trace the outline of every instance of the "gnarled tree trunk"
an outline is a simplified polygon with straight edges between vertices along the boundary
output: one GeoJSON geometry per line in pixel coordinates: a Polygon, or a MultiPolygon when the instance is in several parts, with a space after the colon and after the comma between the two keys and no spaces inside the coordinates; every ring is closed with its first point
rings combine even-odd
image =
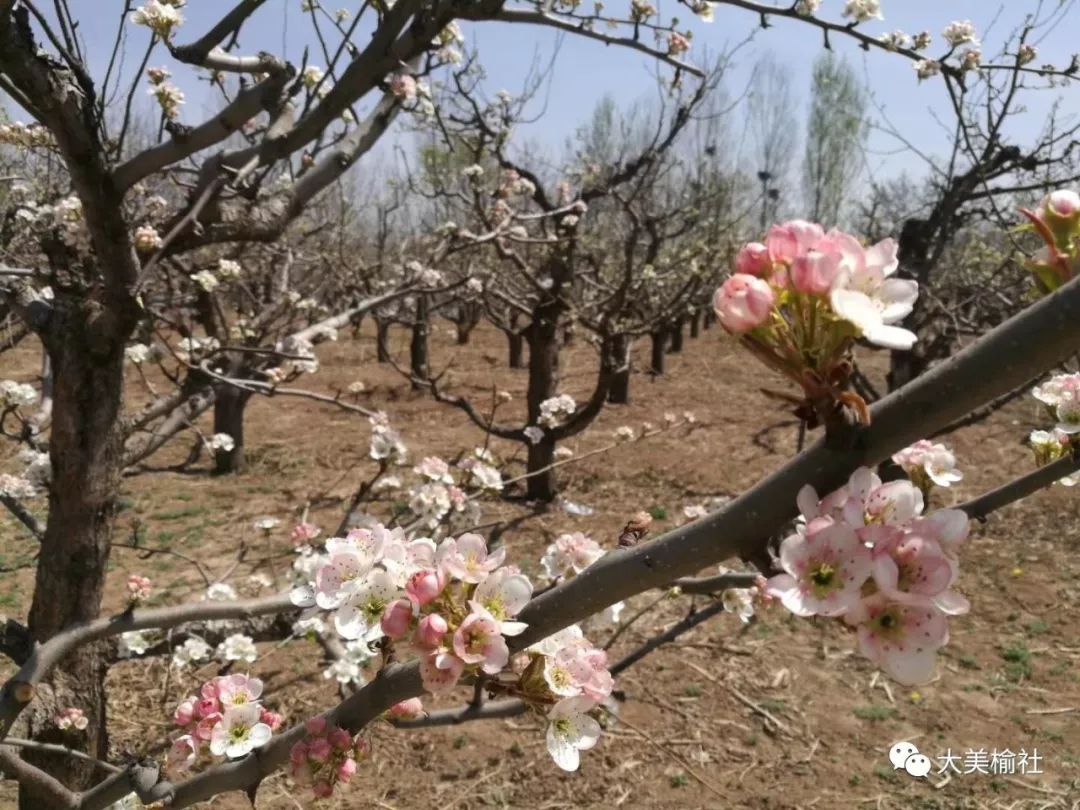
{"type": "Polygon", "coordinates": [[[672,324],[670,328],[670,340],[668,348],[669,353],[679,353],[683,350],[684,334],[684,321],[680,319],[672,324]]]}
{"type": "Polygon", "coordinates": [[[650,374],[657,376],[664,374],[665,370],[665,353],[668,337],[668,333],[662,329],[650,333],[651,348],[650,374]]]}
{"type": "Polygon", "coordinates": [[[612,338],[613,349],[612,366],[616,369],[608,395],[608,402],[615,404],[629,404],[630,366],[630,340],[628,335],[618,335],[612,338]]]}
{"type": "MultiPolygon", "coordinates": [[[[33,599],[29,615],[29,631],[36,641],[45,641],[66,628],[98,617],[107,569],[114,514],[119,490],[124,437],[121,422],[124,341],[90,333],[93,310],[66,311],[71,302],[58,301],[46,342],[54,372],[54,395],[52,429],[49,443],[52,474],[47,525],[40,546],[33,599]]],[[[35,703],[23,716],[26,726],[19,735],[76,747],[101,760],[107,757],[105,675],[108,666],[103,643],[83,646],[65,657],[37,692],[35,703]],[[56,728],[52,718],[67,706],[84,710],[90,724],[77,738],[66,737],[56,728]]],[[[93,766],[78,759],[27,750],[22,755],[75,790],[89,787],[95,777],[93,766]]],[[[20,810],[49,810],[50,800],[25,787],[20,792],[20,810]]]]}
{"type": "Polygon", "coordinates": [[[251,394],[229,385],[222,385],[216,393],[214,404],[214,413],[213,428],[215,434],[221,433],[229,435],[233,441],[231,450],[217,449],[214,452],[215,472],[219,474],[242,473],[246,467],[244,436],[244,419],[246,406],[250,399],[251,394]]]}

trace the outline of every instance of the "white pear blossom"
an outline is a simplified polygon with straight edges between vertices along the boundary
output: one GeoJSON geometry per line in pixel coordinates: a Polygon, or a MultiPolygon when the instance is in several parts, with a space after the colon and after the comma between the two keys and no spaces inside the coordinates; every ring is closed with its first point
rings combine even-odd
{"type": "Polygon", "coordinates": [[[539,443],[544,437],[544,433],[543,429],[536,426],[527,426],[523,432],[527,440],[534,445],[539,443]]]}
{"type": "Polygon", "coordinates": [[[237,599],[237,594],[234,588],[226,582],[215,583],[208,587],[205,595],[205,599],[213,601],[231,601],[237,599]]]}
{"type": "Polygon", "coordinates": [[[160,636],[155,630],[137,630],[126,632],[120,635],[118,646],[118,651],[121,657],[141,656],[155,643],[159,640],[160,636]]]}
{"type": "Polygon", "coordinates": [[[798,0],[795,6],[796,13],[802,16],[811,16],[817,11],[821,4],[822,0],[798,0]]]}
{"type": "Polygon", "coordinates": [[[936,60],[930,59],[922,59],[914,63],[914,67],[920,81],[928,79],[940,74],[941,70],[941,63],[936,60]]]}
{"type": "Polygon", "coordinates": [[[212,647],[199,637],[191,636],[180,645],[174,649],[172,659],[172,667],[182,670],[193,664],[209,660],[213,652],[212,647]]]}
{"type": "Polygon", "coordinates": [[[209,443],[211,450],[218,451],[222,451],[227,453],[232,451],[235,446],[235,442],[232,436],[226,433],[215,433],[209,443]]]}
{"type": "Polygon", "coordinates": [[[882,19],[881,7],[880,0],[847,0],[843,12],[843,16],[850,18],[856,23],[860,23],[865,22],[871,19],[882,19]]]}
{"type": "Polygon", "coordinates": [[[978,44],[974,23],[969,20],[951,22],[944,30],[942,34],[945,40],[954,47],[970,43],[976,45],[978,44]]]}
{"type": "Polygon", "coordinates": [[[19,407],[33,405],[37,400],[37,391],[31,384],[21,384],[11,380],[1,380],[0,385],[0,406],[9,407],[19,407]]]}
{"type": "Polygon", "coordinates": [[[912,280],[889,278],[898,269],[897,246],[894,240],[887,239],[865,250],[865,264],[845,271],[830,295],[831,306],[837,315],[853,324],[869,342],[885,348],[909,350],[918,339],[913,333],[894,325],[910,313],[918,296],[918,284],[912,280]]]}
{"type": "Polygon", "coordinates": [[[148,360],[151,354],[151,350],[149,346],[140,343],[136,343],[125,348],[125,358],[137,366],[148,360]]]}
{"type": "Polygon", "coordinates": [[[133,24],[145,26],[164,39],[169,39],[174,29],[183,23],[183,17],[173,4],[159,2],[159,0],[149,0],[144,5],[134,11],[130,19],[133,24]]]}
{"type": "Polygon", "coordinates": [[[590,749],[598,742],[601,732],[599,723],[587,713],[596,707],[596,701],[586,696],[581,695],[562,699],[548,713],[549,724],[546,735],[548,751],[557,765],[565,771],[576,771],[580,763],[580,751],[590,749]]]}
{"type": "Polygon", "coordinates": [[[192,275],[191,278],[200,288],[207,292],[211,292],[220,285],[220,280],[210,270],[202,270],[192,275]]]}
{"type": "Polygon", "coordinates": [[[210,741],[210,749],[213,754],[235,759],[245,756],[255,749],[264,745],[269,741],[272,734],[270,726],[260,721],[261,711],[258,703],[247,703],[239,705],[231,705],[226,708],[222,719],[213,729],[210,741]]]}
{"type": "Polygon", "coordinates": [[[255,662],[258,656],[257,649],[252,638],[243,634],[237,633],[229,636],[217,646],[217,657],[224,662],[235,661],[243,661],[249,663],[255,662]]]}

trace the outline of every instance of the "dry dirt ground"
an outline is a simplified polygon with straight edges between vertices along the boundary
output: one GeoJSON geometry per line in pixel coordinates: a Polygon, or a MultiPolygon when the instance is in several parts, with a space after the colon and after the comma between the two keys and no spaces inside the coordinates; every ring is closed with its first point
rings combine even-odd
{"type": "MultiPolygon", "coordinates": [[[[1077,490],[1055,488],[1003,511],[975,529],[965,550],[960,588],[972,599],[972,615],[955,620],[935,681],[912,692],[878,677],[837,622],[815,622],[770,612],[746,628],[725,613],[655,653],[620,677],[623,721],[610,730],[573,775],[558,771],[545,753],[542,725],[529,717],[426,731],[402,731],[383,725],[372,731],[374,758],[331,806],[357,808],[601,807],[694,808],[1080,808],[1080,535],[1077,490]],[[956,774],[917,780],[891,768],[886,751],[897,740],[910,740],[931,757],[985,750],[1038,751],[1040,774],[956,774]]],[[[672,434],[617,448],[565,468],[560,479],[569,498],[596,510],[579,518],[557,509],[529,517],[504,535],[510,558],[535,573],[541,551],[560,531],[581,530],[610,545],[629,516],[641,508],[655,511],[657,532],[680,523],[684,506],[739,492],[794,454],[796,428],[757,388],[770,381],[714,329],[670,357],[668,374],[657,381],[635,372],[631,405],[607,408],[595,426],[572,444],[579,454],[608,443],[617,425],[661,421],[664,411],[694,411],[702,426],[688,438],[672,434]]],[[[157,470],[126,478],[118,538],[125,542],[137,527],[144,544],[168,548],[199,558],[218,576],[229,570],[242,538],[254,549],[230,579],[242,583],[255,569],[280,573],[289,562],[288,525],[310,499],[314,523],[336,526],[344,499],[370,469],[366,419],[307,401],[255,400],[247,423],[251,470],[240,476],[212,477],[205,457],[185,473],[159,471],[187,455],[187,437],[151,461],[157,470]],[[277,515],[283,525],[266,543],[254,536],[252,521],[262,515],[277,515]]],[[[394,370],[375,364],[371,325],[359,337],[320,348],[323,370],[306,384],[325,391],[360,380],[368,387],[360,402],[389,411],[416,458],[474,447],[483,438],[462,414],[414,392],[394,370]]],[[[120,664],[112,669],[110,714],[115,758],[151,749],[165,740],[171,708],[196,686],[196,676],[166,676],[165,661],[120,664]]],[[[1031,468],[1022,439],[1039,421],[1029,399],[950,437],[967,477],[938,498],[938,506],[968,498],[1031,468]]],[[[254,669],[267,683],[267,702],[297,722],[336,698],[319,647],[303,640],[272,652],[268,644],[254,669]]],[[[494,388],[510,390],[520,408],[526,372],[506,370],[502,336],[480,329],[469,346],[457,348],[443,323],[432,338],[436,370],[453,360],[452,390],[487,399],[494,388]]],[[[191,565],[161,554],[145,560],[119,547],[112,554],[111,607],[118,607],[126,574],[141,571],[154,578],[159,603],[192,598],[203,586],[191,565]]],[[[7,515],[0,515],[0,610],[22,620],[29,601],[33,547],[7,515]]],[[[624,634],[611,653],[617,657],[686,614],[690,598],[665,600],[624,634]]],[[[564,354],[564,388],[581,399],[592,383],[593,350],[578,340],[564,354]]],[[[263,782],[256,805],[262,809],[310,807],[309,794],[279,774],[263,782]]],[[[37,366],[33,348],[3,356],[3,376],[29,380],[37,366]]],[[[488,504],[488,514],[504,519],[529,514],[520,504],[488,504]]],[[[220,809],[249,806],[235,794],[211,803],[220,809]]],[[[624,617],[656,600],[653,592],[636,598],[624,617]]],[[[393,352],[406,357],[406,334],[394,334],[393,352]]],[[[509,459],[517,448],[495,442],[495,452],[509,459]]],[[[9,806],[14,794],[0,786],[0,807],[9,806]]],[[[601,642],[611,630],[599,627],[590,634],[601,642]]],[[[635,358],[644,366],[648,346],[640,345],[635,358]]]]}

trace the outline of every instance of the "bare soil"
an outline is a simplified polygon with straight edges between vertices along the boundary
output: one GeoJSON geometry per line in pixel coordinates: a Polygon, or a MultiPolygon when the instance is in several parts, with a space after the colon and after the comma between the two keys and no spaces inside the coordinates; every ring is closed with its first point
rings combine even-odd
{"type": "MultiPolygon", "coordinates": [[[[573,774],[563,774],[547,758],[541,724],[530,717],[416,732],[380,725],[371,732],[374,754],[353,785],[325,806],[359,808],[599,807],[696,808],[1080,808],[1080,535],[1077,491],[1055,486],[975,527],[964,554],[960,588],[974,604],[971,615],[954,620],[935,681],[914,691],[890,683],[854,650],[854,639],[835,622],[807,621],[770,611],[746,627],[726,613],[654,653],[620,678],[621,718],[573,774]],[[1041,774],[952,774],[919,781],[890,766],[886,752],[898,740],[910,740],[932,758],[982,749],[1038,752],[1041,774]]],[[[491,520],[523,518],[503,536],[510,558],[535,574],[543,547],[562,531],[581,530],[610,545],[629,516],[641,509],[654,510],[656,533],[681,523],[683,507],[744,490],[795,453],[796,426],[759,387],[782,388],[713,329],[672,357],[662,379],[634,373],[630,405],[607,407],[596,424],[571,445],[579,455],[609,443],[617,425],[660,424],[665,411],[694,411],[700,428],[628,444],[563,468],[559,479],[568,498],[595,510],[584,518],[554,508],[538,515],[521,503],[486,503],[491,520]]],[[[218,577],[234,567],[241,542],[249,549],[228,580],[248,589],[252,572],[281,576],[290,561],[289,525],[310,501],[312,521],[330,530],[339,522],[344,501],[371,470],[366,419],[309,401],[279,398],[252,402],[247,425],[250,470],[239,476],[214,477],[206,456],[182,473],[165,469],[185,458],[191,441],[184,436],[150,461],[154,469],[126,478],[116,541],[165,548],[196,558],[218,577]],[[281,518],[282,526],[264,541],[251,526],[263,514],[281,518]]],[[[321,347],[322,371],[304,384],[328,392],[360,379],[368,386],[359,403],[389,412],[416,460],[430,453],[447,457],[484,442],[465,415],[416,392],[389,366],[375,364],[373,330],[367,323],[360,337],[321,347]]],[[[162,745],[172,708],[214,669],[178,676],[161,661],[121,663],[110,674],[112,744],[116,761],[162,745]]],[[[949,437],[966,475],[961,485],[938,493],[936,507],[962,501],[1031,468],[1023,438],[1040,423],[1030,398],[949,437]]],[[[454,364],[443,385],[487,405],[495,389],[514,394],[504,419],[522,409],[525,372],[507,370],[503,336],[482,326],[467,347],[454,346],[451,325],[439,322],[433,334],[433,368],[454,364]]],[[[267,683],[267,702],[294,723],[336,700],[336,685],[322,677],[323,651],[310,641],[298,641],[276,651],[267,643],[254,669],[267,683]]],[[[205,587],[193,566],[176,557],[117,548],[112,555],[111,608],[119,608],[127,573],[145,573],[154,580],[157,604],[194,598],[205,587]]],[[[24,620],[32,586],[33,543],[9,515],[0,514],[0,611],[24,620]]],[[[613,659],[686,615],[691,599],[665,599],[624,634],[612,650],[613,659]]],[[[577,339],[564,353],[563,389],[582,400],[592,385],[596,358],[589,344],[577,339]]],[[[262,783],[256,803],[260,809],[313,807],[309,794],[280,773],[262,783]]],[[[33,346],[4,355],[2,376],[31,380],[38,363],[33,346]]],[[[134,373],[128,377],[132,407],[147,397],[134,373]]],[[[217,799],[213,807],[243,808],[248,800],[238,794],[217,799]]],[[[393,335],[394,356],[407,359],[407,334],[393,335]]],[[[623,617],[657,600],[655,591],[636,598],[623,617]]],[[[495,440],[491,446],[501,458],[512,458],[519,448],[495,440]]],[[[0,807],[14,806],[11,784],[0,785],[0,807]]],[[[638,367],[646,366],[648,345],[635,347],[638,367]]],[[[602,642],[611,629],[595,627],[589,635],[602,642]]],[[[880,378],[882,357],[867,359],[880,378]]],[[[390,503],[372,510],[387,516],[390,503]]]]}

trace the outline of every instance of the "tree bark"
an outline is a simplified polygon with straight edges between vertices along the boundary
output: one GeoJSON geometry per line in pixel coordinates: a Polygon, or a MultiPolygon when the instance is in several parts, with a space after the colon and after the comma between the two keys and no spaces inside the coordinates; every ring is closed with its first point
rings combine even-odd
{"type": "Polygon", "coordinates": [[[666,331],[661,329],[650,333],[651,348],[650,373],[656,376],[663,375],[665,371],[665,353],[668,335],[666,331]]]}
{"type": "Polygon", "coordinates": [[[715,312],[711,306],[710,306],[705,309],[703,320],[703,330],[710,330],[716,321],[716,316],[715,312]]]}
{"type": "MultiPolygon", "coordinates": [[[[108,562],[114,515],[121,477],[123,441],[121,418],[123,381],[124,341],[96,335],[85,309],[63,314],[56,312],[63,322],[51,324],[46,342],[54,372],[54,394],[52,430],[49,443],[52,475],[47,526],[40,547],[33,598],[28,620],[31,637],[40,642],[73,625],[91,620],[99,615],[108,562]]],[[[59,742],[80,748],[95,758],[105,759],[108,748],[106,725],[105,675],[108,666],[103,643],[83,646],[65,658],[50,677],[49,688],[39,689],[33,708],[25,713],[27,728],[22,734],[43,742],[59,742]],[[89,726],[74,739],[65,737],[56,727],[52,717],[67,706],[84,710],[89,726]]],[[[92,764],[68,757],[26,750],[24,757],[74,789],[88,788],[95,776],[92,764]]],[[[52,806],[47,798],[28,788],[20,789],[19,805],[22,810],[44,810],[52,806]]]]}
{"type": "Polygon", "coordinates": [[[508,346],[508,366],[512,369],[520,369],[524,367],[524,340],[521,334],[515,331],[507,332],[508,346]]]}
{"type": "Polygon", "coordinates": [[[390,359],[388,342],[389,328],[389,322],[381,319],[376,319],[377,329],[376,341],[377,357],[377,362],[382,363],[388,363],[390,359]]]}
{"type": "Polygon", "coordinates": [[[244,419],[246,407],[251,395],[232,386],[222,385],[216,393],[214,404],[214,413],[213,428],[215,434],[221,433],[229,435],[234,442],[231,450],[218,449],[214,451],[215,473],[220,474],[242,473],[246,468],[244,437],[244,419]]]}
{"type": "Polygon", "coordinates": [[[630,368],[630,341],[627,335],[617,335],[612,339],[613,347],[613,367],[616,369],[608,395],[608,402],[615,404],[629,404],[630,368]]]}
{"type": "Polygon", "coordinates": [[[672,324],[670,328],[670,340],[668,349],[669,353],[681,353],[683,349],[684,337],[684,331],[683,329],[684,323],[683,319],[679,319],[672,324]]]}
{"type": "Polygon", "coordinates": [[[419,295],[416,300],[416,312],[411,331],[410,350],[410,368],[413,379],[411,385],[414,390],[422,390],[426,388],[424,383],[429,377],[429,363],[428,338],[430,329],[429,314],[429,305],[427,297],[423,295],[419,295]]]}
{"type": "MultiPolygon", "coordinates": [[[[525,333],[529,344],[529,375],[527,393],[528,424],[537,426],[541,413],[541,403],[557,394],[559,375],[559,318],[562,306],[556,298],[537,305],[532,322],[525,333]]],[[[547,502],[554,499],[556,492],[554,471],[549,468],[554,459],[555,443],[545,430],[545,437],[536,444],[529,444],[526,472],[531,476],[526,479],[527,498],[547,502]]]]}
{"type": "Polygon", "coordinates": [[[702,311],[699,309],[693,312],[690,318],[690,336],[692,339],[696,339],[700,336],[702,320],[702,311]]]}
{"type": "Polygon", "coordinates": [[[469,345],[472,332],[478,324],[481,316],[481,309],[476,303],[470,302],[459,304],[456,320],[456,339],[457,345],[469,345]]]}

